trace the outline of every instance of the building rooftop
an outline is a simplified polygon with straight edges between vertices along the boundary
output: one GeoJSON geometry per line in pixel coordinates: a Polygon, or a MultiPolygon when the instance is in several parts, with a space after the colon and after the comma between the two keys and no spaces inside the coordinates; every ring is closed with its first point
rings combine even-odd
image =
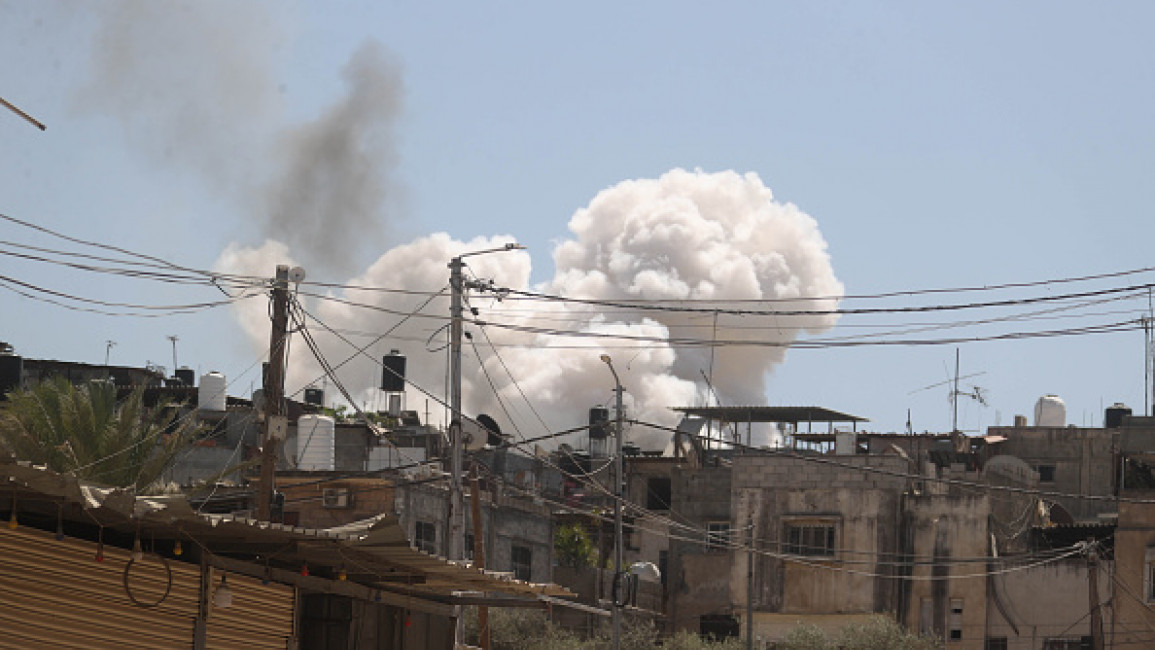
{"type": "Polygon", "coordinates": [[[689,415],[730,422],[790,423],[795,425],[802,423],[824,422],[828,423],[843,422],[856,423],[869,421],[869,419],[818,406],[715,406],[713,407],[674,407],[673,410],[689,415]]]}

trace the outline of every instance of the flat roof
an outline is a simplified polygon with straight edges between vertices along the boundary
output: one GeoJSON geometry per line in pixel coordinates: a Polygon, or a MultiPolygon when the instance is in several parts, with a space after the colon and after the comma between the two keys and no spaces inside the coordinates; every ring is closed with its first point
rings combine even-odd
{"type": "Polygon", "coordinates": [[[818,406],[715,406],[713,407],[674,407],[673,410],[689,415],[730,422],[761,422],[798,424],[804,422],[868,422],[869,419],[818,406]]]}

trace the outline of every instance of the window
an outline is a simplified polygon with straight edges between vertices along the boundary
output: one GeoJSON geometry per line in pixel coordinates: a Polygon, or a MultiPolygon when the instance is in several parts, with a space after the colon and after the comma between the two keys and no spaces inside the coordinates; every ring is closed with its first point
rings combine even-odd
{"type": "Polygon", "coordinates": [[[785,553],[810,557],[833,557],[836,552],[836,523],[828,521],[794,521],[786,523],[785,536],[785,553]]]}
{"type": "Polygon", "coordinates": [[[352,600],[348,597],[325,594],[305,594],[302,598],[301,631],[301,647],[329,650],[343,649],[348,647],[352,618],[352,600]]]}
{"type": "Polygon", "coordinates": [[[671,479],[668,477],[651,477],[647,479],[647,486],[646,505],[647,509],[665,511],[670,509],[671,495],[672,491],[671,486],[671,479]]]}
{"type": "Polygon", "coordinates": [[[475,537],[473,533],[465,533],[464,540],[464,557],[468,560],[473,560],[475,549],[475,537]]]}
{"type": "Polygon", "coordinates": [[[1039,479],[1040,483],[1053,483],[1055,480],[1055,465],[1038,465],[1037,470],[1039,474],[1039,479]]]}
{"type": "Polygon", "coordinates": [[[707,525],[707,550],[714,550],[723,551],[729,549],[731,529],[729,522],[709,522],[707,525]]]}
{"type": "Polygon", "coordinates": [[[512,545],[511,550],[511,558],[512,570],[516,579],[526,581],[530,581],[532,576],[532,552],[529,547],[517,545],[512,545]]]}
{"type": "Polygon", "coordinates": [[[329,509],[342,509],[351,507],[353,504],[353,496],[351,490],[347,487],[335,487],[323,489],[322,502],[323,507],[329,509]]]}
{"type": "Polygon", "coordinates": [[[984,650],[1008,650],[1008,641],[1007,637],[988,637],[985,642],[984,650]]]}
{"type": "Polygon", "coordinates": [[[415,525],[415,532],[414,541],[418,549],[430,554],[437,554],[437,545],[436,526],[434,523],[418,521],[415,525]]]}
{"type": "Polygon", "coordinates": [[[952,641],[962,640],[962,625],[963,599],[951,598],[950,603],[949,630],[948,639],[952,641]]]}

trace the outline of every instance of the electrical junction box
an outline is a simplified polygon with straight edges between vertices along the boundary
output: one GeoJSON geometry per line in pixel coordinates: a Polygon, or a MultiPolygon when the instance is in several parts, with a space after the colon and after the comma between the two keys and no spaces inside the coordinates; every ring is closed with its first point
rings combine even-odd
{"type": "Polygon", "coordinates": [[[269,418],[268,425],[268,435],[270,439],[280,441],[285,440],[287,436],[288,424],[288,420],[287,416],[281,415],[274,415],[269,418]]]}

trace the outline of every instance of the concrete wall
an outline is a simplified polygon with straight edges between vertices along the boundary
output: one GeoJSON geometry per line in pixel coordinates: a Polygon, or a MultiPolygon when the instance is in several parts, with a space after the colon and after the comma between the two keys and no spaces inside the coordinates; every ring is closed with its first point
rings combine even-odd
{"type": "MultiPolygon", "coordinates": [[[[723,615],[732,613],[730,590],[730,567],[732,551],[723,549],[709,549],[704,541],[684,532],[677,537],[670,537],[669,554],[665,572],[666,608],[669,630],[674,631],[687,630],[695,632],[699,631],[699,618],[704,615],[723,615]]],[[[732,469],[728,467],[689,468],[678,466],[671,471],[671,488],[674,511],[680,520],[701,531],[710,522],[729,521],[734,529],[731,508],[732,469]]]]}
{"type": "Polygon", "coordinates": [[[904,546],[902,555],[893,557],[911,565],[899,569],[911,579],[903,581],[905,591],[900,598],[904,606],[900,619],[910,631],[929,633],[947,640],[948,648],[962,650],[983,650],[987,617],[986,580],[987,563],[984,558],[988,556],[989,536],[987,524],[991,502],[987,495],[964,494],[960,495],[908,496],[904,497],[904,546]],[[961,627],[956,628],[951,622],[951,604],[958,600],[962,601],[961,627]],[[952,628],[958,629],[961,638],[951,639],[952,628]]]}
{"type": "MultiPolygon", "coordinates": [[[[736,456],[733,460],[732,519],[739,528],[752,521],[759,552],[755,555],[754,607],[757,611],[800,615],[851,614],[892,611],[896,608],[898,591],[894,580],[884,577],[895,573],[894,566],[882,560],[898,554],[902,495],[907,479],[869,471],[874,468],[899,473],[909,471],[906,461],[892,456],[824,456],[811,460],[769,455],[765,456],[736,456]],[[835,551],[832,557],[784,557],[787,524],[817,520],[831,523],[836,527],[835,551]]],[[[744,554],[734,554],[730,574],[730,596],[733,612],[746,611],[748,561],[744,554]]]]}
{"type": "MultiPolygon", "coordinates": [[[[1058,428],[1044,427],[990,427],[988,434],[1005,436],[1007,441],[996,445],[997,453],[1016,456],[1035,469],[1043,465],[1054,467],[1054,482],[1040,482],[1040,489],[1062,493],[1105,496],[1113,494],[1118,470],[1115,450],[1118,443],[1118,430],[1069,427],[1058,428]]],[[[1083,499],[1055,498],[1077,521],[1095,521],[1099,514],[1112,512],[1116,509],[1111,501],[1094,501],[1083,499]]]]}
{"type": "MultiPolygon", "coordinates": [[[[1146,557],[1149,548],[1155,550],[1155,504],[1129,502],[1119,502],[1119,520],[1115,535],[1114,550],[1115,582],[1112,594],[1115,607],[1115,620],[1111,626],[1114,631],[1114,643],[1120,647],[1151,647],[1155,642],[1155,616],[1150,609],[1155,607],[1155,602],[1149,602],[1145,591],[1146,557]]],[[[1155,490],[1126,490],[1123,496],[1146,500],[1155,500],[1155,490]]]]}
{"type": "MultiPolygon", "coordinates": [[[[1015,570],[1017,566],[1000,563],[991,564],[992,569],[1012,569],[991,579],[991,596],[987,610],[986,635],[990,638],[1006,638],[1009,650],[1033,650],[1040,647],[1049,638],[1075,639],[1090,635],[1090,617],[1086,616],[1088,611],[1088,572],[1086,558],[1078,557],[1037,567],[1015,570]]],[[[1105,607],[1103,617],[1106,632],[1110,631],[1110,610],[1107,604],[1111,596],[1111,565],[1107,562],[1099,571],[1099,596],[1105,607]]]]}

